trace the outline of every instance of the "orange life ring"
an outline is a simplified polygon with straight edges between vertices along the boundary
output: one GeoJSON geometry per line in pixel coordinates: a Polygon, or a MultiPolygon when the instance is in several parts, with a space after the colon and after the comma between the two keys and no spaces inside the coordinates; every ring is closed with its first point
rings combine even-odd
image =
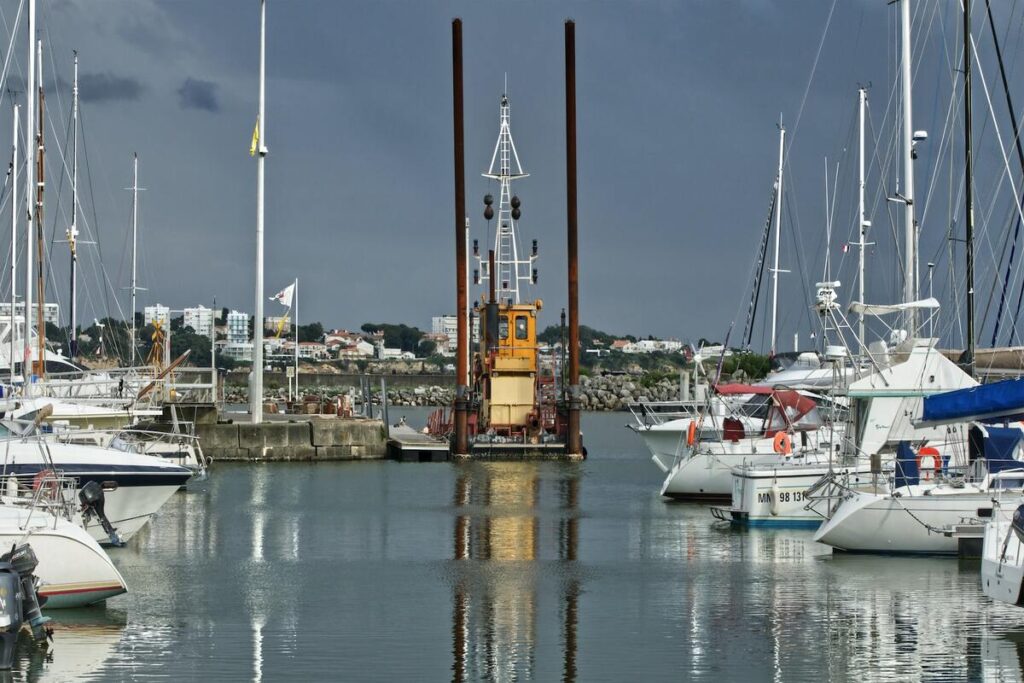
{"type": "Polygon", "coordinates": [[[687,445],[692,446],[695,444],[696,440],[697,427],[695,421],[690,421],[687,431],[687,445]]]}
{"type": "Polygon", "coordinates": [[[936,473],[940,472],[942,464],[941,457],[939,451],[933,447],[925,446],[920,449],[916,457],[916,462],[920,478],[925,481],[931,480],[936,473]],[[926,458],[931,458],[932,465],[929,469],[931,473],[927,478],[920,475],[924,470],[922,464],[926,458]]]}
{"type": "Polygon", "coordinates": [[[773,442],[773,448],[775,452],[779,454],[790,455],[792,452],[792,443],[790,435],[786,432],[780,431],[775,434],[773,442]]]}

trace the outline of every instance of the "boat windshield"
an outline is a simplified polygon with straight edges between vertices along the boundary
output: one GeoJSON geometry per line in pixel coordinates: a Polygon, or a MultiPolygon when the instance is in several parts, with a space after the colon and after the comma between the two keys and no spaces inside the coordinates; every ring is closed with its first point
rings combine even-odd
{"type": "Polygon", "coordinates": [[[136,452],[136,450],[132,444],[126,441],[119,436],[112,439],[109,445],[110,448],[121,452],[130,453],[136,452]]]}
{"type": "Polygon", "coordinates": [[[993,479],[991,483],[991,488],[997,490],[1017,490],[1024,489],[1024,471],[1018,470],[1014,470],[1013,472],[1009,472],[997,474],[993,479]]]}
{"type": "Polygon", "coordinates": [[[767,417],[771,403],[771,396],[766,394],[755,394],[742,404],[738,408],[737,412],[746,417],[763,420],[767,417]]]}

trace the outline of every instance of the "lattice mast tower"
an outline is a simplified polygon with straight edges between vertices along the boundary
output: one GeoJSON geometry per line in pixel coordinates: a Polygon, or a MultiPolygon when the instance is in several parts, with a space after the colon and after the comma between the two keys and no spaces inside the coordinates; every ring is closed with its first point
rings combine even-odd
{"type": "MultiPolygon", "coordinates": [[[[537,241],[533,240],[531,253],[525,258],[521,256],[518,240],[518,221],[521,215],[521,202],[511,189],[512,181],[529,176],[522,168],[510,130],[510,107],[507,94],[503,94],[500,103],[500,129],[488,171],[482,176],[499,181],[500,189],[497,210],[497,226],[494,239],[495,265],[495,290],[497,302],[520,304],[521,284],[537,283],[537,272],[534,265],[538,255],[537,241]]],[[[491,276],[489,264],[475,249],[481,275],[480,281],[487,281],[491,276]]],[[[485,207],[484,216],[489,221],[494,217],[493,196],[488,193],[484,199],[485,207]]]]}

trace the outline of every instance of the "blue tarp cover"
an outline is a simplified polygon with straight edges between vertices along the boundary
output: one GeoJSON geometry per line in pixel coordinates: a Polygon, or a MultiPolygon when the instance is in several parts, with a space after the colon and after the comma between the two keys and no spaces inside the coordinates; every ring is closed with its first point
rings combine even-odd
{"type": "Polygon", "coordinates": [[[898,446],[897,455],[895,466],[895,475],[894,488],[899,488],[910,485],[915,485],[919,483],[919,473],[917,463],[916,454],[907,441],[901,441],[898,446]]]}
{"type": "Polygon", "coordinates": [[[985,427],[988,434],[984,441],[984,455],[987,462],[988,471],[993,474],[1004,470],[1024,467],[1024,462],[1014,459],[1016,447],[1024,436],[1024,432],[1015,427],[1004,428],[996,427],[985,427]]]}
{"type": "Polygon", "coordinates": [[[1024,412],[1024,379],[1012,379],[928,396],[924,398],[923,422],[940,422],[960,420],[979,419],[988,416],[1002,415],[1009,416],[1024,412]]]}

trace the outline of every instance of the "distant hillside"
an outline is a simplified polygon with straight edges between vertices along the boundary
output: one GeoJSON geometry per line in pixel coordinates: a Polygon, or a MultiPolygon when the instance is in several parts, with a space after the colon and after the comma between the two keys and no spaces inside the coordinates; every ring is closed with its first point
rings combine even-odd
{"type": "MultiPolygon", "coordinates": [[[[613,335],[584,325],[580,325],[580,341],[583,348],[593,348],[595,341],[599,342],[599,346],[609,347],[615,339],[627,339],[631,341],[636,341],[636,338],[632,336],[621,336],[613,335]]],[[[560,325],[552,325],[543,330],[538,336],[538,340],[543,343],[551,345],[558,343],[561,339],[562,329],[560,325]]],[[[565,334],[568,334],[567,328],[565,334]]]]}

